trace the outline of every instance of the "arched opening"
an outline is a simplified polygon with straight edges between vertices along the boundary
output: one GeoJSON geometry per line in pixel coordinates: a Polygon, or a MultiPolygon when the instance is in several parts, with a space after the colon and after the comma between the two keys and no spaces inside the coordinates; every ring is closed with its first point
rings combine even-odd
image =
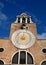
{"type": "Polygon", "coordinates": [[[27,18],[27,22],[30,23],[30,18],[27,18]]]}
{"type": "Polygon", "coordinates": [[[20,17],[18,17],[18,23],[20,23],[20,17]]]}
{"type": "Polygon", "coordinates": [[[22,21],[22,23],[25,23],[25,18],[23,16],[22,21]]]}
{"type": "Polygon", "coordinates": [[[34,62],[33,63],[33,58],[28,52],[27,55],[27,64],[33,64],[34,62]]]}
{"type": "Polygon", "coordinates": [[[20,53],[16,53],[13,57],[12,62],[14,64],[18,64],[18,54],[20,53]]]}
{"type": "Polygon", "coordinates": [[[34,60],[31,54],[25,51],[20,51],[16,53],[12,58],[12,64],[34,64],[34,60]]]}
{"type": "Polygon", "coordinates": [[[43,61],[41,65],[46,65],[46,61],[43,61]]]}
{"type": "Polygon", "coordinates": [[[3,64],[4,65],[4,63],[1,59],[0,61],[0,65],[3,64]]]}

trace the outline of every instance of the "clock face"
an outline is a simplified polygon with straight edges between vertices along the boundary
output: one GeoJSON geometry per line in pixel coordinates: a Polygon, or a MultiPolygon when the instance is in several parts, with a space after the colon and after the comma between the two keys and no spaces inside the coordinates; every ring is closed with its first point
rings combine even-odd
{"type": "Polygon", "coordinates": [[[18,30],[14,32],[12,36],[11,40],[14,45],[19,48],[24,49],[31,47],[35,42],[35,37],[30,31],[26,30],[18,30]]]}

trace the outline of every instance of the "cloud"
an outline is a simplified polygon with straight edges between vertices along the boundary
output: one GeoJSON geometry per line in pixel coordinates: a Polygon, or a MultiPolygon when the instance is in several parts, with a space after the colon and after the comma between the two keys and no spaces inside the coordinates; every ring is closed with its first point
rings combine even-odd
{"type": "Polygon", "coordinates": [[[0,12],[0,20],[5,21],[9,18],[4,14],[5,13],[0,12]]]}
{"type": "Polygon", "coordinates": [[[8,17],[3,13],[2,12],[2,8],[4,8],[4,5],[1,1],[0,4],[0,23],[2,21],[6,21],[8,17]]]}
{"type": "Polygon", "coordinates": [[[43,34],[38,34],[38,39],[46,39],[46,33],[41,33],[43,34]]]}
{"type": "Polygon", "coordinates": [[[1,1],[0,3],[0,8],[1,10],[4,6],[4,5],[1,1]]]}

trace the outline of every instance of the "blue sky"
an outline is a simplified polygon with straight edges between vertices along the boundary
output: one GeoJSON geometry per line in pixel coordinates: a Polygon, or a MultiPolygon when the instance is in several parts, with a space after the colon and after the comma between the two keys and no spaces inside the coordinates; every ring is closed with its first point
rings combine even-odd
{"type": "Polygon", "coordinates": [[[10,34],[10,29],[11,23],[12,23],[16,20],[16,16],[22,13],[23,12],[27,13],[27,14],[32,16],[32,21],[36,23],[37,25],[37,35],[39,39],[46,39],[46,0],[0,0],[0,38],[8,38],[10,34]]]}

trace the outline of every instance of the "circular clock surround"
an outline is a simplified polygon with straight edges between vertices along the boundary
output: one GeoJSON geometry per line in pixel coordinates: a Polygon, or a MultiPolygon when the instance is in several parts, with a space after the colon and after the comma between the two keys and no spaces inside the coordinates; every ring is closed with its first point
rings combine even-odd
{"type": "Polygon", "coordinates": [[[31,32],[27,30],[19,30],[15,31],[12,35],[11,40],[14,45],[18,48],[25,49],[31,47],[35,42],[35,37],[32,32],[31,32]]]}

